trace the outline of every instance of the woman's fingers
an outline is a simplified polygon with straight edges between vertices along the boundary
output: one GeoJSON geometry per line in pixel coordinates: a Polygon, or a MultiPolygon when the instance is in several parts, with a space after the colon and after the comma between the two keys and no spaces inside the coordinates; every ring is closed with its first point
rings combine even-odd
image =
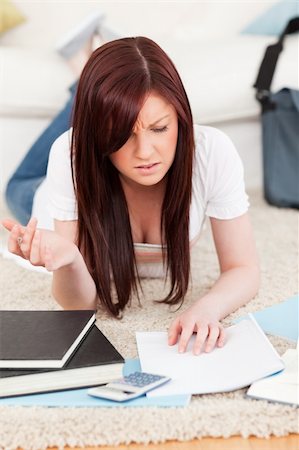
{"type": "Polygon", "coordinates": [[[40,230],[36,230],[33,236],[31,243],[30,254],[29,259],[32,265],[43,265],[41,259],[41,234],[40,230]]]}
{"type": "Polygon", "coordinates": [[[12,228],[19,223],[15,222],[17,221],[8,218],[6,219],[1,220],[1,223],[5,229],[6,228],[8,231],[12,231],[12,228]]]}
{"type": "Polygon", "coordinates": [[[26,227],[24,232],[20,246],[20,248],[23,254],[26,259],[30,259],[32,242],[35,232],[36,232],[37,220],[36,218],[31,218],[26,227]]]}
{"type": "Polygon", "coordinates": [[[8,250],[13,253],[29,261],[32,265],[45,267],[49,271],[53,271],[58,269],[73,262],[79,252],[77,247],[67,239],[62,238],[59,234],[49,230],[37,229],[37,219],[31,218],[26,227],[23,226],[12,220],[8,219],[3,220],[2,224],[10,231],[8,241],[8,250]]]}
{"type": "Polygon", "coordinates": [[[19,244],[22,238],[23,232],[18,224],[15,224],[12,229],[9,236],[8,241],[8,249],[10,252],[23,257],[23,254],[20,248],[19,244]]]}
{"type": "Polygon", "coordinates": [[[205,348],[205,352],[209,352],[214,348],[219,337],[220,331],[220,326],[216,324],[210,324],[209,327],[209,334],[206,343],[205,348]]]}
{"type": "Polygon", "coordinates": [[[197,332],[194,345],[193,352],[195,355],[199,355],[206,340],[208,333],[209,330],[207,325],[199,325],[198,323],[197,328],[197,332]]]}
{"type": "Polygon", "coordinates": [[[168,345],[173,345],[177,343],[178,337],[181,331],[181,326],[179,322],[179,319],[176,319],[171,325],[168,332],[168,345]]]}
{"type": "Polygon", "coordinates": [[[182,353],[186,351],[188,344],[189,341],[193,333],[194,328],[193,324],[188,325],[190,326],[185,326],[182,330],[182,332],[179,341],[178,349],[179,353],[182,353]]]}
{"type": "Polygon", "coordinates": [[[26,227],[21,226],[16,222],[12,220],[8,219],[1,222],[8,230],[13,223],[11,230],[8,241],[8,249],[9,251],[30,261],[34,265],[44,265],[42,260],[41,249],[41,231],[36,229],[37,224],[37,220],[35,218],[31,218],[26,227]]]}
{"type": "Polygon", "coordinates": [[[52,271],[54,270],[53,261],[53,256],[51,248],[50,249],[49,245],[46,245],[44,251],[44,255],[45,267],[48,271],[52,271]]]}
{"type": "Polygon", "coordinates": [[[220,322],[211,320],[200,320],[196,321],[192,320],[184,320],[183,322],[179,316],[171,325],[168,332],[168,345],[175,345],[178,341],[178,352],[181,353],[185,352],[193,333],[196,332],[196,336],[194,341],[193,350],[194,355],[199,355],[202,351],[209,352],[217,346],[222,347],[225,343],[226,334],[224,329],[220,322]]]}
{"type": "Polygon", "coordinates": [[[218,347],[223,347],[225,343],[226,339],[226,334],[225,330],[221,325],[220,332],[217,344],[218,347]]]}

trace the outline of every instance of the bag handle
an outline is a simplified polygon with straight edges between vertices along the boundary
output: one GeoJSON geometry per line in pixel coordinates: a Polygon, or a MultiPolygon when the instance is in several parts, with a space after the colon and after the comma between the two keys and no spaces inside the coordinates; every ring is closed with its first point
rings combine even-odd
{"type": "Polygon", "coordinates": [[[285,36],[291,34],[295,33],[299,31],[299,16],[291,19],[281,34],[277,42],[267,47],[261,64],[259,70],[257,78],[255,84],[252,86],[257,89],[256,96],[257,100],[265,107],[267,102],[270,108],[275,105],[269,101],[270,88],[273,77],[278,59],[280,54],[283,49],[283,44],[285,36]]]}

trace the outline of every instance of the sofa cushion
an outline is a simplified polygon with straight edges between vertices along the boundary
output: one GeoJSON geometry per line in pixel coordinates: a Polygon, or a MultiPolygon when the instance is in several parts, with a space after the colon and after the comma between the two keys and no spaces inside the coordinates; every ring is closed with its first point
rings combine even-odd
{"type": "MultiPolygon", "coordinates": [[[[267,46],[273,43],[273,39],[259,36],[240,36],[220,40],[198,41],[166,41],[163,47],[175,63],[184,83],[193,110],[195,121],[199,123],[208,123],[253,117],[259,113],[259,105],[255,98],[255,89],[252,87],[256,79],[260,64],[267,46]]],[[[298,88],[298,42],[296,36],[291,36],[286,39],[284,49],[279,60],[272,84],[271,89],[275,91],[285,86],[298,88]]]]}
{"type": "Polygon", "coordinates": [[[299,3],[296,1],[288,1],[284,0],[275,4],[268,9],[262,14],[260,15],[243,30],[243,33],[247,34],[268,35],[272,35],[276,36],[280,35],[283,31],[289,20],[299,15],[299,3]]]}
{"type": "Polygon", "coordinates": [[[12,47],[7,46],[2,48],[0,45],[0,57],[2,68],[0,75],[0,115],[20,117],[50,117],[58,111],[68,97],[68,87],[73,82],[74,76],[62,58],[53,52],[44,50],[12,47]]]}
{"type": "Polygon", "coordinates": [[[17,9],[15,5],[12,4],[10,0],[1,0],[0,3],[0,34],[1,34],[7,31],[25,21],[25,18],[21,12],[17,9]]]}

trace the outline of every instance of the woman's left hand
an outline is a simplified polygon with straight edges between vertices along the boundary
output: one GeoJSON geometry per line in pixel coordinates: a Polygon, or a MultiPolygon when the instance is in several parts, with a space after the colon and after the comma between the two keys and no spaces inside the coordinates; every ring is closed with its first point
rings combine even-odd
{"type": "Polygon", "coordinates": [[[177,317],[171,325],[168,332],[168,345],[175,345],[178,341],[178,351],[182,354],[187,349],[188,343],[193,333],[196,332],[196,336],[193,351],[196,356],[202,351],[209,352],[216,346],[221,348],[225,342],[225,330],[215,315],[200,304],[200,300],[177,317]]]}

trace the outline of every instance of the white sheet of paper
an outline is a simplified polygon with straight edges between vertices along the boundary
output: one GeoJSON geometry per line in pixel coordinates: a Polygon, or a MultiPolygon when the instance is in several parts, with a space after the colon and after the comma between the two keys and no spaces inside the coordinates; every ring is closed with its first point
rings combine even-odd
{"type": "Polygon", "coordinates": [[[252,316],[250,317],[226,329],[227,335],[227,341],[224,347],[215,349],[209,353],[205,353],[195,356],[192,351],[195,337],[191,338],[186,352],[179,355],[177,346],[168,346],[166,332],[136,332],[136,339],[142,371],[170,376],[172,381],[146,394],[150,397],[183,394],[198,394],[231,391],[246,386],[259,379],[284,369],[283,362],[274,348],[252,316]]]}
{"type": "Polygon", "coordinates": [[[289,349],[282,355],[282,359],[285,365],[285,370],[279,374],[275,377],[277,383],[283,383],[283,384],[287,383],[299,385],[298,372],[298,365],[299,359],[298,350],[294,349],[289,349]]]}
{"type": "Polygon", "coordinates": [[[273,376],[268,377],[253,383],[247,392],[247,395],[254,398],[263,399],[285,403],[299,405],[299,392],[298,369],[298,350],[289,349],[282,357],[285,364],[285,370],[282,372],[273,376]]]}

